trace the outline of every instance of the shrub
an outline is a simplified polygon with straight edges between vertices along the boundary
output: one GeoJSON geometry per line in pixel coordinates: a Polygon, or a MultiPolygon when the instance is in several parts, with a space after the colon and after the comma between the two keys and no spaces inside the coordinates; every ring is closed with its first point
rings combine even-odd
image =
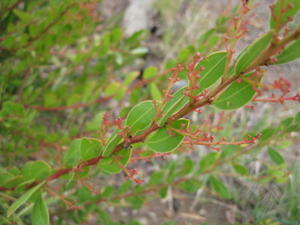
{"type": "MultiPolygon", "coordinates": [[[[285,77],[268,84],[262,80],[266,71],[275,64],[284,64],[300,58],[300,29],[292,19],[300,9],[299,0],[279,0],[271,6],[270,26],[268,31],[259,37],[236,55],[238,41],[248,34],[247,26],[252,4],[245,0],[228,16],[219,18],[216,26],[203,34],[198,40],[198,46],[189,46],[181,51],[176,60],[171,60],[162,71],[153,66],[148,67],[141,73],[133,69],[147,53],[147,48],[140,45],[145,33],[138,32],[129,37],[123,36],[121,28],[115,26],[113,21],[97,21],[96,1],[71,0],[65,1],[7,1],[1,1],[0,37],[1,83],[1,143],[0,198],[1,224],[49,224],[50,218],[53,224],[81,224],[92,221],[104,224],[119,224],[110,218],[103,204],[129,205],[133,208],[140,208],[149,197],[149,193],[155,193],[164,199],[171,188],[178,188],[184,192],[193,193],[208,189],[211,194],[227,201],[238,201],[238,194],[223,181],[222,172],[234,173],[234,177],[243,178],[253,182],[264,182],[289,183],[290,170],[279,148],[286,148],[294,133],[299,132],[300,114],[295,114],[274,125],[261,126],[248,130],[227,121],[231,115],[226,110],[233,111],[243,107],[248,114],[255,110],[254,102],[269,103],[300,102],[300,94],[291,95],[291,83],[285,77]],[[251,159],[266,150],[270,161],[264,162],[262,171],[252,176],[250,170],[251,159]],[[209,151],[200,158],[193,157],[199,146],[205,146],[209,151]],[[152,172],[142,167],[151,167],[149,162],[161,164],[159,169],[152,172]],[[197,115],[201,122],[191,121],[191,114],[197,115]],[[159,160],[171,155],[175,158],[165,161],[159,160]],[[113,174],[123,174],[116,185],[113,180],[121,176],[113,174]],[[185,84],[177,90],[173,90],[180,82],[185,84]],[[122,108],[119,112],[111,110],[122,108]]],[[[299,214],[296,201],[291,203],[284,219],[291,223],[297,221],[299,214]]],[[[271,224],[273,218],[263,218],[258,224],[271,224]]],[[[130,224],[140,224],[136,221],[126,221],[130,224]]]]}

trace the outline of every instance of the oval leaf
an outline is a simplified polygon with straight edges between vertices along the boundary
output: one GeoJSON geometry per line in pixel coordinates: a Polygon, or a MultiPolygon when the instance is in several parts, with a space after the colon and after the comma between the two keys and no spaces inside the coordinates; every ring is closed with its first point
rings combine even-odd
{"type": "Polygon", "coordinates": [[[216,52],[211,54],[204,60],[200,62],[198,66],[202,66],[205,68],[204,69],[200,74],[199,84],[200,86],[199,92],[207,88],[212,85],[219,80],[219,79],[223,74],[226,62],[227,55],[227,51],[219,51],[221,52],[216,52]]]}
{"type": "Polygon", "coordinates": [[[276,64],[283,64],[294,60],[300,57],[300,39],[297,40],[293,42],[286,48],[277,56],[277,60],[276,64]]]}
{"type": "MultiPolygon", "coordinates": [[[[183,135],[164,127],[162,128],[161,128],[155,132],[148,136],[145,142],[146,143],[148,147],[157,152],[169,152],[174,150],[180,145],[183,140],[184,136],[183,135]]],[[[183,119],[175,121],[172,125],[172,127],[176,129],[180,129],[188,127],[189,121],[184,119],[183,119]]]]}
{"type": "Polygon", "coordinates": [[[235,70],[236,68],[236,73],[239,74],[243,72],[260,54],[263,50],[267,48],[273,37],[273,32],[269,31],[271,32],[269,32],[256,40],[243,50],[238,57],[237,60],[235,70]]]}
{"type": "Polygon", "coordinates": [[[272,161],[279,165],[283,164],[285,162],[284,159],[281,154],[277,151],[271,148],[269,148],[268,151],[269,156],[272,161]]]}
{"type": "Polygon", "coordinates": [[[34,206],[32,210],[31,217],[32,225],[49,225],[49,215],[47,205],[45,201],[44,200],[41,195],[36,199],[35,203],[34,201],[34,206]]]}
{"type": "Polygon", "coordinates": [[[174,114],[184,107],[189,101],[189,97],[188,97],[182,93],[185,89],[186,88],[182,88],[175,92],[173,96],[163,107],[162,112],[163,116],[158,120],[158,124],[161,126],[163,126],[166,121],[174,114]]]}
{"type": "Polygon", "coordinates": [[[221,95],[219,95],[213,103],[213,105],[220,109],[226,110],[230,110],[239,108],[247,104],[254,96],[256,92],[253,88],[250,83],[244,80],[240,82],[236,81],[231,84],[221,95]]]}
{"type": "Polygon", "coordinates": [[[157,73],[158,69],[156,67],[152,66],[150,67],[149,67],[144,70],[143,77],[145,79],[153,78],[157,73]]]}
{"type": "Polygon", "coordinates": [[[64,158],[64,162],[66,166],[66,167],[70,168],[77,165],[79,161],[81,158],[81,139],[76,139],[71,142],[69,150],[65,153],[64,158]]]}
{"type": "Polygon", "coordinates": [[[155,83],[151,83],[149,87],[150,88],[150,92],[152,97],[152,99],[157,100],[162,100],[162,95],[159,89],[155,83]]]}
{"type": "Polygon", "coordinates": [[[100,168],[105,171],[105,172],[115,174],[113,173],[118,173],[126,166],[129,161],[131,154],[131,150],[129,149],[124,149],[115,154],[110,158],[107,158],[100,160],[99,165],[100,168]]]}
{"type": "Polygon", "coordinates": [[[120,136],[118,135],[119,131],[119,129],[115,130],[114,132],[108,141],[105,148],[103,152],[103,156],[106,157],[110,155],[114,149],[121,141],[123,139],[122,136],[120,136]]]}
{"type": "Polygon", "coordinates": [[[40,160],[35,161],[27,162],[24,167],[22,171],[23,171],[23,174],[26,180],[32,179],[37,180],[41,180],[49,176],[52,170],[50,166],[45,162],[40,160]]]}
{"type": "Polygon", "coordinates": [[[125,122],[125,125],[130,127],[130,131],[131,135],[135,135],[140,131],[142,131],[150,127],[152,123],[154,120],[156,113],[156,111],[152,102],[150,101],[144,101],[134,106],[130,111],[125,122]]]}
{"type": "Polygon", "coordinates": [[[41,183],[32,188],[26,192],[19,198],[8,208],[7,215],[9,217],[22,205],[38,190],[39,190],[39,189],[44,183],[45,182],[41,183]]]}
{"type": "Polygon", "coordinates": [[[232,166],[235,171],[241,175],[248,175],[249,173],[248,168],[240,164],[232,163],[232,166]]]}
{"type": "Polygon", "coordinates": [[[228,190],[224,183],[216,177],[214,176],[210,176],[209,179],[210,184],[213,189],[216,193],[220,194],[221,197],[227,199],[231,198],[230,192],[228,190]]]}
{"type": "Polygon", "coordinates": [[[199,162],[199,172],[201,173],[213,166],[215,162],[218,158],[221,155],[215,152],[211,152],[209,153],[202,158],[199,162]]]}
{"type": "Polygon", "coordinates": [[[81,141],[80,149],[81,151],[81,156],[82,160],[87,160],[100,156],[102,150],[102,146],[101,142],[96,139],[90,138],[82,138],[81,141]]]}

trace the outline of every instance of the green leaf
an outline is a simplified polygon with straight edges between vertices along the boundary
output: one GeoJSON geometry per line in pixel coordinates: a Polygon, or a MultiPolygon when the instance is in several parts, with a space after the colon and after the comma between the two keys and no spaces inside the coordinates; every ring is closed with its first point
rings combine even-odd
{"type": "Polygon", "coordinates": [[[178,172],[178,176],[184,176],[190,173],[193,169],[195,164],[194,164],[193,160],[189,159],[186,159],[183,163],[180,170],[178,172]]]}
{"type": "Polygon", "coordinates": [[[282,64],[287,63],[291,61],[295,60],[300,57],[300,39],[297,40],[293,42],[289,45],[277,56],[277,60],[276,64],[282,64]]]}
{"type": "Polygon", "coordinates": [[[219,79],[223,74],[226,62],[227,55],[227,51],[219,51],[221,52],[216,52],[211,54],[204,60],[200,62],[196,67],[200,66],[204,67],[204,69],[200,74],[199,84],[201,89],[196,91],[201,91],[209,87],[219,80],[219,79]]]}
{"type": "Polygon", "coordinates": [[[232,166],[233,168],[238,174],[243,175],[248,175],[249,173],[248,168],[244,166],[239,164],[233,163],[232,166]]]}
{"type": "Polygon", "coordinates": [[[262,134],[259,140],[259,141],[263,142],[268,140],[269,139],[276,133],[277,129],[278,128],[274,128],[270,127],[265,129],[260,133],[262,134]]]}
{"type": "Polygon", "coordinates": [[[162,100],[162,95],[160,91],[155,83],[151,83],[149,87],[150,87],[150,92],[153,100],[162,100]]]}
{"type": "Polygon", "coordinates": [[[81,139],[81,147],[80,145],[81,152],[81,156],[82,160],[87,160],[100,156],[102,151],[102,146],[101,142],[96,139],[90,138],[85,138],[81,139]]]}
{"type": "Polygon", "coordinates": [[[132,108],[128,114],[127,118],[125,122],[125,125],[130,127],[130,131],[131,135],[135,135],[139,132],[149,128],[154,120],[156,113],[156,111],[152,101],[143,101],[132,108]]]}
{"type": "Polygon", "coordinates": [[[246,70],[248,66],[250,66],[253,61],[258,57],[263,50],[267,48],[273,37],[273,32],[270,31],[261,37],[256,40],[243,50],[238,57],[237,60],[235,69],[237,74],[239,74],[246,70]]]}
{"type": "Polygon", "coordinates": [[[103,156],[106,157],[110,155],[116,146],[120,143],[123,138],[123,137],[118,134],[120,130],[118,129],[114,131],[112,135],[109,139],[107,143],[103,152],[103,156]]]}
{"type": "Polygon", "coordinates": [[[7,182],[8,181],[14,178],[15,176],[12,174],[4,170],[1,170],[0,173],[0,186],[5,186],[5,185],[7,182]]]}
{"type": "Polygon", "coordinates": [[[158,69],[156,67],[152,66],[147,68],[146,68],[143,74],[144,79],[146,79],[153,78],[157,73],[158,69]]]}
{"type": "Polygon", "coordinates": [[[188,97],[185,95],[183,95],[183,90],[184,92],[185,88],[182,88],[175,92],[172,98],[163,106],[162,111],[162,117],[158,120],[158,124],[161,126],[174,114],[184,107],[189,101],[189,97],[188,97]]]}
{"type": "Polygon", "coordinates": [[[86,125],[86,130],[89,131],[94,131],[99,129],[103,120],[103,116],[105,112],[103,111],[96,113],[93,119],[92,120],[87,122],[86,125]]]}
{"type": "Polygon", "coordinates": [[[285,161],[281,154],[277,151],[271,148],[269,148],[268,151],[269,156],[272,161],[279,165],[284,164],[285,161]]]}
{"type": "Polygon", "coordinates": [[[194,193],[200,189],[203,184],[202,182],[194,178],[192,178],[188,180],[179,184],[179,187],[186,192],[190,193],[194,193]]]}
{"type": "Polygon", "coordinates": [[[187,46],[187,47],[181,50],[178,54],[177,61],[180,63],[182,63],[188,60],[194,53],[195,52],[194,47],[190,46],[187,46]]]}
{"type": "Polygon", "coordinates": [[[159,190],[160,199],[161,197],[162,199],[166,197],[168,193],[169,187],[167,186],[164,187],[159,190]]]}
{"type": "Polygon", "coordinates": [[[49,219],[49,215],[47,205],[43,198],[42,199],[41,193],[34,203],[34,206],[32,210],[31,217],[32,225],[48,225],[50,224],[49,219]]]}
{"type": "Polygon", "coordinates": [[[211,152],[209,153],[202,158],[199,163],[200,168],[200,172],[202,172],[214,165],[215,161],[218,159],[219,155],[219,154],[215,152],[211,152]]]}
{"type": "Polygon", "coordinates": [[[40,187],[46,182],[42,182],[44,183],[41,183],[32,188],[26,192],[19,198],[8,208],[7,215],[9,217],[22,205],[38,190],[40,189],[40,187]]]}
{"type": "Polygon", "coordinates": [[[209,178],[209,181],[211,186],[216,193],[220,194],[221,197],[227,199],[231,198],[231,195],[224,183],[216,177],[211,175],[209,178]]]}
{"type": "Polygon", "coordinates": [[[14,12],[23,22],[28,23],[29,23],[34,20],[34,17],[30,14],[24,11],[19,10],[17,9],[12,10],[14,11],[14,12]]]}
{"type": "Polygon", "coordinates": [[[277,0],[277,2],[275,4],[274,11],[274,15],[276,19],[275,21],[273,16],[270,16],[270,25],[271,29],[275,29],[286,23],[289,19],[290,18],[294,17],[300,9],[300,1],[298,0],[277,0]],[[283,13],[282,14],[282,9],[285,12],[283,13]],[[289,5],[290,4],[293,6],[289,7],[289,5]]]}
{"type": "Polygon", "coordinates": [[[236,81],[229,85],[229,87],[219,95],[213,103],[214,106],[220,109],[226,110],[230,110],[239,108],[247,104],[254,96],[256,92],[250,83],[245,80],[240,81],[242,82],[236,81]]]}
{"type": "Polygon", "coordinates": [[[64,162],[66,166],[66,167],[71,168],[77,165],[79,161],[81,158],[81,139],[76,139],[71,142],[69,149],[64,156],[64,162]]]}
{"type": "Polygon", "coordinates": [[[151,185],[157,185],[163,183],[165,181],[165,177],[163,172],[161,171],[154,171],[150,176],[148,184],[151,185]]]}
{"type": "Polygon", "coordinates": [[[131,149],[123,149],[115,154],[109,158],[105,158],[99,161],[99,167],[104,171],[108,173],[114,174],[115,173],[119,173],[127,164],[128,163],[131,156],[131,149]]]}
{"type": "MultiPolygon", "coordinates": [[[[163,127],[149,135],[146,139],[145,144],[151,149],[157,152],[169,152],[175,150],[180,145],[183,140],[184,136],[172,130],[167,127],[163,127]]],[[[183,129],[187,127],[188,127],[189,121],[184,119],[179,119],[181,120],[174,121],[171,126],[172,128],[179,129],[183,129]]]]}
{"type": "Polygon", "coordinates": [[[127,75],[124,81],[124,83],[127,87],[128,86],[138,77],[139,73],[140,72],[134,71],[136,72],[132,72],[127,75]]]}
{"type": "Polygon", "coordinates": [[[52,170],[50,166],[44,161],[38,160],[39,161],[35,161],[27,162],[24,167],[22,171],[25,178],[28,179],[41,180],[49,176],[52,170]]]}

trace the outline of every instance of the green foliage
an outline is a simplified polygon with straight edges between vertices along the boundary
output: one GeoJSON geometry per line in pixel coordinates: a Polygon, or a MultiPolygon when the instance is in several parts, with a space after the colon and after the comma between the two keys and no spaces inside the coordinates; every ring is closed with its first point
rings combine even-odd
{"type": "Polygon", "coordinates": [[[300,2],[296,0],[277,0],[273,10],[274,10],[273,13],[274,15],[270,17],[270,27],[274,29],[278,29],[286,23],[294,16],[295,16],[300,9],[300,2]]]}
{"type": "Polygon", "coordinates": [[[293,42],[277,56],[278,62],[277,60],[276,64],[280,64],[287,63],[296,59],[300,57],[300,40],[297,40],[293,42]]]}
{"type": "Polygon", "coordinates": [[[35,225],[49,225],[49,215],[47,206],[45,201],[40,194],[36,200],[35,199],[34,205],[32,211],[31,217],[32,219],[32,224],[35,225]]]}
{"type": "Polygon", "coordinates": [[[153,134],[149,135],[145,142],[148,147],[157,152],[169,152],[175,150],[181,143],[183,141],[184,135],[183,135],[176,131],[176,129],[183,129],[187,128],[189,124],[189,120],[181,119],[183,120],[178,120],[174,122],[170,125],[170,127],[161,128],[157,131],[152,133],[153,134]]]}
{"type": "Polygon", "coordinates": [[[39,190],[44,183],[41,183],[30,189],[26,192],[19,198],[8,208],[7,212],[7,216],[9,217],[19,208],[25,203],[29,200],[32,195],[39,190]]]}
{"type": "MultiPolygon", "coordinates": [[[[300,8],[299,2],[295,0],[278,0],[275,4],[270,22],[270,30],[250,44],[235,57],[234,52],[239,52],[234,46],[246,31],[247,21],[243,20],[247,10],[233,9],[231,13],[218,18],[214,27],[198,36],[196,31],[193,40],[181,49],[173,49],[179,54],[173,59],[162,60],[162,65],[145,65],[153,52],[141,40],[149,41],[149,33],[140,31],[128,36],[123,33],[118,16],[103,19],[97,10],[100,0],[78,0],[14,1],[3,0],[0,4],[0,152],[0,224],[23,224],[44,225],[85,224],[92,223],[112,225],[123,224],[143,224],[135,219],[124,222],[106,209],[127,207],[138,210],[155,197],[170,199],[177,195],[178,188],[182,195],[191,196],[196,195],[197,201],[203,196],[216,198],[225,205],[229,201],[246,214],[236,212],[240,223],[256,220],[257,224],[296,224],[299,217],[299,167],[297,163],[292,169],[286,153],[300,133],[300,113],[284,118],[277,118],[271,124],[269,118],[274,115],[267,115],[248,124],[247,108],[235,115],[233,110],[242,108],[267,89],[284,92],[277,100],[275,93],[271,98],[272,102],[299,101],[298,96],[291,97],[285,91],[290,88],[289,83],[264,85],[262,66],[276,64],[284,64],[298,59],[300,55],[299,28],[287,25],[291,17],[295,16],[300,8]],[[270,212],[263,216],[259,211],[260,201],[249,204],[238,192],[248,181],[266,187],[276,183],[285,194],[278,200],[286,210],[278,209],[280,220],[270,212]],[[253,162],[261,162],[261,167],[253,172],[253,162]],[[177,80],[182,85],[177,89],[177,80]]],[[[166,0],[161,5],[170,5],[173,10],[180,9],[179,5],[166,0]]],[[[166,42],[172,35],[166,33],[162,37],[166,42]]],[[[261,194],[252,189],[254,197],[260,198],[261,194]]],[[[177,224],[168,220],[165,224],[177,224]]]]}
{"type": "Polygon", "coordinates": [[[227,57],[227,52],[221,52],[216,52],[211,54],[207,56],[207,58],[199,63],[199,66],[203,67],[205,71],[201,72],[201,76],[199,80],[199,85],[200,87],[198,91],[200,92],[209,87],[215,83],[221,78],[224,71],[225,66],[227,57]]]}
{"type": "Polygon", "coordinates": [[[138,134],[136,133],[140,133],[151,126],[152,123],[156,114],[155,108],[152,102],[150,101],[145,101],[138,104],[131,109],[128,114],[125,124],[126,126],[130,127],[130,133],[132,136],[138,134]]]}
{"type": "MultiPolygon", "coordinates": [[[[239,108],[245,105],[252,99],[256,92],[255,91],[251,83],[247,80],[244,80],[240,81],[236,81],[234,82],[219,96],[217,98],[213,103],[217,108],[225,110],[230,110],[239,108]]],[[[247,76],[251,78],[251,74],[247,76]]]]}
{"type": "Polygon", "coordinates": [[[270,31],[261,37],[256,40],[244,49],[240,54],[237,59],[235,70],[237,74],[244,72],[244,70],[249,67],[259,55],[268,47],[270,43],[273,38],[274,34],[272,31],[270,31]]]}
{"type": "Polygon", "coordinates": [[[187,96],[183,95],[183,90],[184,92],[185,88],[182,88],[175,93],[174,93],[172,98],[162,107],[162,117],[158,120],[158,124],[161,125],[163,125],[167,120],[169,118],[175,113],[179,111],[181,109],[189,102],[189,98],[187,96]]]}

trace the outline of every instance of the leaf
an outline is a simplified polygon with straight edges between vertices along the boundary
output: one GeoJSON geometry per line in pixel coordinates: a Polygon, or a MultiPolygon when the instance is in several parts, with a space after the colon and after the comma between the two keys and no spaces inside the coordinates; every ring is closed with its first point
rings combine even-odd
{"type": "Polygon", "coordinates": [[[221,197],[227,199],[231,198],[230,192],[228,190],[224,183],[216,177],[211,175],[209,178],[209,181],[211,186],[216,193],[220,194],[221,197]]]}
{"type": "Polygon", "coordinates": [[[81,156],[82,160],[87,160],[100,156],[102,151],[102,146],[101,142],[96,139],[90,138],[82,138],[81,141],[81,147],[80,145],[81,152],[81,156]]]}
{"type": "Polygon", "coordinates": [[[202,172],[214,165],[215,162],[218,158],[219,154],[215,152],[211,152],[209,153],[202,158],[199,163],[200,169],[199,167],[200,172],[202,172]]]}
{"type": "Polygon", "coordinates": [[[150,127],[152,123],[154,120],[156,113],[156,111],[152,102],[153,101],[143,101],[132,108],[128,114],[127,118],[125,122],[125,125],[130,127],[130,131],[131,135],[135,135],[140,131],[142,131],[150,127]]]}
{"type": "Polygon", "coordinates": [[[49,176],[52,170],[50,166],[44,161],[40,160],[35,161],[27,162],[24,167],[22,171],[25,178],[28,179],[41,180],[49,176]]]}
{"type": "Polygon", "coordinates": [[[227,51],[219,51],[221,52],[216,52],[211,54],[204,60],[200,62],[196,67],[200,66],[204,67],[204,70],[200,73],[200,77],[199,82],[200,87],[199,91],[201,91],[207,88],[217,82],[218,80],[223,74],[226,62],[227,55],[227,51]]]}
{"type": "Polygon", "coordinates": [[[158,120],[158,124],[161,126],[174,114],[184,107],[189,101],[189,97],[183,95],[183,90],[184,92],[185,88],[182,88],[175,92],[172,98],[163,106],[162,111],[162,117],[158,120]]]}
{"type": "Polygon", "coordinates": [[[107,143],[103,152],[103,156],[106,157],[110,155],[114,149],[121,141],[123,139],[121,135],[120,137],[118,134],[120,130],[118,129],[114,131],[112,135],[109,139],[107,143]]]}
{"type": "Polygon", "coordinates": [[[143,47],[139,47],[137,48],[136,48],[130,51],[132,52],[129,53],[136,55],[143,55],[147,53],[148,53],[149,49],[148,51],[148,48],[143,47]]]}
{"type": "Polygon", "coordinates": [[[31,217],[32,225],[49,225],[49,215],[47,205],[43,198],[42,199],[41,193],[34,203],[34,206],[32,210],[31,217]]]}
{"type": "Polygon", "coordinates": [[[66,167],[71,168],[77,165],[79,161],[81,158],[81,139],[76,139],[71,142],[69,149],[64,156],[64,162],[66,166],[66,167]]]}
{"type": "Polygon", "coordinates": [[[19,10],[17,9],[12,10],[14,11],[14,12],[22,21],[26,23],[30,23],[30,22],[34,21],[35,18],[30,14],[24,11],[19,10]]]}
{"type": "Polygon", "coordinates": [[[40,187],[46,182],[42,182],[44,183],[41,183],[32,188],[26,192],[19,198],[8,208],[7,215],[9,217],[22,205],[38,190],[40,189],[40,187]]]}
{"type": "Polygon", "coordinates": [[[150,87],[150,92],[153,100],[162,100],[162,95],[160,91],[155,83],[151,83],[149,87],[150,87]]]}
{"type": "Polygon", "coordinates": [[[109,158],[105,158],[99,161],[99,167],[104,171],[111,174],[118,173],[123,170],[123,169],[127,164],[128,163],[131,156],[131,149],[123,149],[115,154],[109,158]]]}
{"type": "Polygon", "coordinates": [[[270,16],[270,25],[271,29],[275,28],[284,24],[291,18],[295,16],[300,9],[300,1],[298,0],[277,0],[277,2],[275,4],[274,11],[274,15],[276,19],[275,21],[273,16],[270,16]],[[292,4],[291,8],[287,5],[292,4]],[[282,9],[285,12],[283,13],[282,14],[282,9]]]}
{"type": "Polygon", "coordinates": [[[189,46],[181,50],[178,54],[177,61],[180,63],[182,63],[186,61],[190,57],[194,54],[195,51],[193,47],[191,46],[189,46]]]}
{"type": "Polygon", "coordinates": [[[245,80],[240,81],[242,82],[236,81],[229,85],[229,87],[220,95],[219,95],[213,103],[214,106],[220,109],[226,110],[230,110],[239,108],[247,104],[254,96],[256,92],[253,88],[251,84],[245,80]]]}
{"type": "Polygon", "coordinates": [[[0,169],[0,186],[5,186],[6,182],[14,178],[15,176],[12,174],[4,170],[3,171],[0,167],[1,171],[0,169]]]}
{"type": "Polygon", "coordinates": [[[268,140],[269,139],[276,133],[277,129],[278,128],[274,128],[270,127],[265,129],[260,133],[262,134],[260,138],[259,139],[260,142],[263,142],[268,140]]]}
{"type": "Polygon", "coordinates": [[[239,55],[237,59],[236,65],[235,69],[237,74],[239,74],[243,72],[260,54],[263,50],[267,48],[273,37],[273,32],[270,31],[261,37],[256,40],[243,50],[239,55]]]}
{"type": "Polygon", "coordinates": [[[245,175],[249,174],[248,168],[244,166],[239,164],[233,163],[232,166],[235,171],[239,174],[241,175],[245,175]]]}
{"type": "Polygon", "coordinates": [[[147,68],[146,68],[143,74],[144,79],[148,79],[154,77],[157,73],[158,69],[156,67],[152,66],[147,68]]]}
{"type": "Polygon", "coordinates": [[[139,76],[139,72],[135,71],[136,72],[132,72],[127,75],[124,81],[124,83],[127,87],[128,86],[139,76]]]}
{"type": "MultiPolygon", "coordinates": [[[[184,136],[172,130],[168,129],[168,127],[163,127],[149,135],[146,139],[145,144],[151,149],[157,152],[169,152],[175,150],[180,145],[183,140],[184,136]]],[[[184,119],[181,119],[176,121],[170,126],[173,128],[178,129],[182,129],[188,127],[189,121],[184,119]]]]}
{"type": "Polygon", "coordinates": [[[198,191],[201,187],[202,185],[203,187],[203,183],[200,181],[194,178],[192,178],[188,180],[179,184],[179,187],[184,191],[190,193],[194,193],[198,191]]]}
{"type": "Polygon", "coordinates": [[[271,148],[269,148],[268,151],[269,156],[272,161],[279,165],[284,164],[285,161],[281,154],[277,151],[271,148]]]}
{"type": "Polygon", "coordinates": [[[295,60],[300,57],[300,39],[297,40],[293,42],[289,45],[277,56],[277,60],[276,64],[282,64],[287,63],[291,61],[295,60]]]}
{"type": "Polygon", "coordinates": [[[122,99],[126,91],[126,87],[121,84],[121,83],[116,82],[112,82],[105,88],[104,93],[107,96],[113,96],[118,100],[122,99]]]}
{"type": "Polygon", "coordinates": [[[182,176],[181,177],[186,175],[190,173],[193,169],[195,164],[194,164],[193,160],[189,159],[186,159],[183,163],[181,167],[180,171],[178,171],[178,176],[182,176]]]}
{"type": "Polygon", "coordinates": [[[105,112],[103,111],[96,113],[93,119],[92,120],[87,122],[86,125],[86,130],[89,131],[94,131],[99,129],[103,120],[103,116],[105,112]]]}

